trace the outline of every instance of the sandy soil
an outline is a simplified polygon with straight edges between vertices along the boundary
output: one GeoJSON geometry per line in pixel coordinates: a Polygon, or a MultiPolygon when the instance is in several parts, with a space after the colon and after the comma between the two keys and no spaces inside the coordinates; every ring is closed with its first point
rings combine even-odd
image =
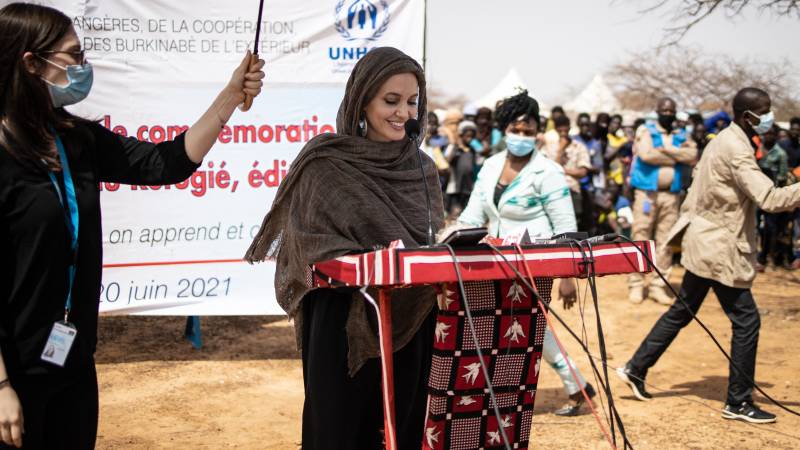
{"type": "MultiPolygon", "coordinates": [[[[192,448],[295,449],[299,447],[303,392],[301,362],[294,348],[293,327],[282,317],[203,317],[204,349],[195,351],[181,336],[184,318],[105,317],[100,320],[100,342],[97,357],[101,396],[101,407],[98,449],[192,448]]],[[[727,363],[700,327],[693,323],[683,331],[647,378],[656,400],[646,403],[636,401],[616,376],[611,384],[631,441],[637,449],[718,448],[733,449],[800,448],[800,418],[778,410],[757,393],[755,399],[779,417],[777,424],[756,426],[719,418],[727,382],[727,363]]],[[[796,357],[800,344],[800,279],[792,273],[776,269],[758,277],[754,292],[763,317],[756,379],[772,395],[794,409],[800,409],[800,362],[796,357]]],[[[627,303],[624,276],[600,280],[601,312],[611,365],[623,365],[666,307],[650,301],[638,306],[627,303]]],[[[562,420],[551,413],[566,400],[556,374],[545,367],[540,378],[532,436],[533,448],[609,448],[591,414],[562,420]]],[[[730,339],[730,323],[711,293],[699,314],[727,350],[730,339]]],[[[586,376],[591,379],[588,360],[563,329],[555,329],[586,376]]],[[[584,318],[592,347],[596,350],[595,315],[588,307],[584,318]]],[[[580,315],[575,309],[561,313],[571,326],[579,329],[580,315]]],[[[674,270],[672,279],[677,285],[683,272],[674,270]]]]}

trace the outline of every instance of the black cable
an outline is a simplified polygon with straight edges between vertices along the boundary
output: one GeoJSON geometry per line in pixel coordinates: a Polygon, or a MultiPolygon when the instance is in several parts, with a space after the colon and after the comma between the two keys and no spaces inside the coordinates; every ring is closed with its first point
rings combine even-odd
{"type": "Polygon", "coordinates": [[[780,402],[769,395],[733,361],[729,354],[725,351],[717,339],[704,323],[699,319],[685,300],[674,288],[671,284],[661,272],[646,252],[637,245],[634,241],[627,237],[622,235],[616,235],[616,237],[632,244],[642,255],[650,266],[654,267],[654,270],[675,296],[681,303],[691,316],[713,341],[716,346],[729,362],[731,366],[736,370],[760,393],[772,403],[778,407],[796,416],[800,416],[800,413],[784,405],[780,402]]]}
{"type": "MultiPolygon", "coordinates": [[[[589,266],[592,270],[587,269],[587,277],[592,295],[596,316],[598,339],[598,346],[600,350],[602,360],[607,361],[607,354],[603,329],[600,318],[599,305],[596,283],[596,278],[595,263],[593,251],[592,242],[587,240],[586,243],[588,247],[589,255],[589,266]]],[[[616,412],[608,374],[608,369],[607,364],[603,364],[603,371],[608,389],[607,394],[609,405],[609,414],[611,417],[611,428],[613,441],[616,445],[616,435],[614,431],[614,414],[616,412]]],[[[618,425],[621,435],[625,436],[624,424],[619,419],[618,425]]]]}
{"type": "MultiPolygon", "coordinates": [[[[582,261],[581,263],[584,267],[588,267],[589,260],[581,244],[577,239],[571,238],[562,238],[569,243],[571,249],[573,244],[576,245],[578,250],[581,254],[582,261]]],[[[580,311],[581,319],[581,327],[583,342],[588,349],[588,334],[585,325],[585,298],[584,303],[580,311]]],[[[610,412],[611,405],[609,403],[609,412],[606,412],[606,405],[601,394],[599,398],[604,417],[613,433],[612,421],[614,417],[610,412]]],[[[604,388],[610,384],[607,374],[605,378],[605,386],[598,380],[603,380],[603,378],[598,372],[593,370],[592,375],[599,387],[603,387],[603,391],[608,398],[609,394],[604,388]]],[[[591,284],[587,278],[586,288],[589,289],[591,284]]],[[[596,315],[599,323],[599,313],[596,309],[596,315]]],[[[615,436],[612,440],[616,445],[615,436]]]]}
{"type": "MultiPolygon", "coordinates": [[[[484,243],[489,247],[503,259],[506,264],[541,303],[545,307],[547,314],[552,314],[565,329],[579,344],[584,352],[590,357],[589,361],[593,371],[599,378],[598,383],[605,393],[608,391],[607,387],[604,383],[599,370],[591,357],[591,353],[588,348],[577,335],[551,307],[541,299],[536,290],[528,281],[513,265],[498,248],[488,243],[484,243]]],[[[634,449],[626,435],[623,435],[624,449],[634,449]]],[[[616,417],[618,422],[621,420],[617,411],[616,417]]],[[[580,249],[581,253],[585,255],[582,249],[580,249]]]]}
{"type": "Polygon", "coordinates": [[[428,221],[427,240],[428,246],[432,246],[435,241],[433,229],[432,213],[429,190],[426,176],[425,176],[422,157],[422,151],[418,151],[419,164],[422,174],[426,197],[427,217],[428,221]]]}
{"type": "Polygon", "coordinates": [[[458,264],[457,256],[451,245],[444,243],[442,245],[446,247],[451,255],[456,274],[460,292],[466,315],[470,328],[471,334],[475,347],[490,396],[498,426],[504,445],[507,450],[511,450],[511,445],[504,428],[502,424],[503,423],[489,373],[483,358],[479,340],[478,340],[473,320],[467,298],[462,276],[458,264]]]}
{"type": "MultiPolygon", "coordinates": [[[[586,283],[583,298],[581,299],[579,287],[579,278],[575,278],[578,289],[577,291],[578,295],[577,296],[578,310],[581,321],[581,341],[588,347],[588,332],[586,328],[585,307],[586,299],[588,296],[588,292],[589,286],[588,282],[586,283]]],[[[607,423],[610,423],[610,418],[606,411],[606,405],[602,395],[598,396],[603,415],[607,423]]],[[[597,386],[601,386],[598,380],[598,375],[592,372],[592,376],[597,386]]]]}
{"type": "MultiPolygon", "coordinates": [[[[589,239],[582,241],[582,242],[572,238],[565,238],[564,240],[577,245],[582,257],[583,262],[587,277],[587,282],[591,292],[596,316],[598,339],[598,345],[603,361],[607,361],[607,354],[603,329],[599,309],[599,303],[596,285],[596,278],[595,263],[592,244],[593,240],[589,239]],[[589,253],[588,258],[583,248],[584,243],[587,245],[589,253]]],[[[625,444],[625,448],[628,448],[628,441],[623,422],[616,408],[614,401],[608,374],[607,364],[602,364],[603,376],[597,375],[606,382],[602,386],[608,400],[608,418],[613,443],[616,447],[616,434],[614,426],[616,424],[625,444]]],[[[604,239],[609,236],[603,236],[604,239]]]]}
{"type": "MultiPolygon", "coordinates": [[[[585,322],[586,320],[585,315],[586,299],[588,296],[589,285],[587,281],[584,289],[583,298],[580,293],[580,279],[575,276],[576,290],[576,300],[578,312],[581,320],[581,340],[588,348],[588,333],[585,322]]],[[[605,411],[605,405],[601,396],[599,398],[603,409],[603,413],[607,422],[609,419],[605,411]]],[[[592,373],[595,383],[599,385],[596,374],[592,373]]]]}
{"type": "Polygon", "coordinates": [[[414,143],[414,149],[417,153],[419,163],[419,167],[424,187],[425,193],[428,226],[427,233],[427,245],[432,247],[435,241],[432,218],[432,210],[429,190],[422,157],[422,151],[418,149],[417,141],[420,131],[420,127],[419,122],[415,119],[409,119],[404,125],[405,130],[410,142],[414,143]]]}

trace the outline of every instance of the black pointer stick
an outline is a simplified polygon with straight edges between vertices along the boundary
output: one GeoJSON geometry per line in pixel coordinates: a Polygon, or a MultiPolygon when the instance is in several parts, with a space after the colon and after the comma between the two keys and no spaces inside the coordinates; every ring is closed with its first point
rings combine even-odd
{"type": "MultiPolygon", "coordinates": [[[[260,39],[260,34],[262,23],[264,0],[260,0],[256,32],[253,53],[251,57],[250,68],[258,62],[258,58],[260,39]]],[[[241,111],[247,111],[251,108],[253,101],[253,97],[247,95],[244,104],[240,107],[241,111]]]]}

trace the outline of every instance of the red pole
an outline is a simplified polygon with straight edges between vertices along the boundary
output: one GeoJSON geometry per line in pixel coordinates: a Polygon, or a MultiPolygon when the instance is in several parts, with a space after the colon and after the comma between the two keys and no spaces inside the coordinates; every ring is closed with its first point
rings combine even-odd
{"type": "Polygon", "coordinates": [[[379,308],[380,314],[379,335],[381,351],[382,369],[382,384],[384,415],[384,429],[386,450],[397,450],[396,438],[394,397],[393,356],[392,327],[390,296],[390,291],[385,289],[380,289],[379,294],[379,308]]]}

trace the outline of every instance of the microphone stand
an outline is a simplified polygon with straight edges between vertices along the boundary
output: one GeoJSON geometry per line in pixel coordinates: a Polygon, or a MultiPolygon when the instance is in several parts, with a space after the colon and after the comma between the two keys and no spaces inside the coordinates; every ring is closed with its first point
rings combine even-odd
{"type": "Polygon", "coordinates": [[[409,134],[409,140],[413,143],[418,156],[420,172],[421,172],[425,193],[427,212],[428,225],[427,236],[427,245],[432,247],[435,241],[432,223],[432,212],[429,189],[423,165],[422,153],[416,145],[416,140],[419,134],[409,134]]]}

